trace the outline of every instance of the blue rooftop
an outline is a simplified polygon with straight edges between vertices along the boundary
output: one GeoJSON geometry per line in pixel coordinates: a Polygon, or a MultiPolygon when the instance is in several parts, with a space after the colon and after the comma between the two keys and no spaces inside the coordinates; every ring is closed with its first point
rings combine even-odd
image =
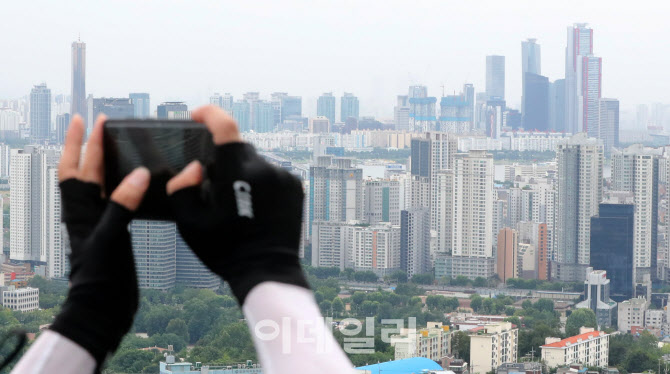
{"type": "Polygon", "coordinates": [[[361,370],[367,370],[374,374],[386,373],[391,374],[410,374],[414,373],[418,374],[425,370],[444,370],[439,364],[427,358],[419,357],[404,359],[359,367],[355,368],[361,370]]]}

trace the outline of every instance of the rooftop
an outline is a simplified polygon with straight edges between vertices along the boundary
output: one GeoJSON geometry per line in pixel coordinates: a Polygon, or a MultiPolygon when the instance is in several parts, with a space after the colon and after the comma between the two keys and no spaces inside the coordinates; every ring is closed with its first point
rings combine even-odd
{"type": "Polygon", "coordinates": [[[594,332],[589,332],[570,337],[554,343],[542,345],[541,348],[563,348],[592,339],[598,337],[606,336],[606,333],[597,331],[592,331],[594,332]]]}

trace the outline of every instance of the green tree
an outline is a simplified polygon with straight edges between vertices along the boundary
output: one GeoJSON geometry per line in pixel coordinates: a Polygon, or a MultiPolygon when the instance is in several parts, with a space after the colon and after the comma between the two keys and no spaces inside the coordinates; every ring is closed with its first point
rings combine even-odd
{"type": "Polygon", "coordinates": [[[476,287],[483,287],[487,286],[487,282],[486,278],[481,277],[477,277],[473,282],[473,286],[476,287]]]}
{"type": "Polygon", "coordinates": [[[457,357],[462,359],[466,361],[466,362],[470,362],[470,335],[463,331],[456,331],[452,337],[452,350],[457,357]]]}
{"type": "Polygon", "coordinates": [[[181,337],[185,342],[190,341],[189,333],[188,331],[188,327],[186,323],[182,318],[176,318],[169,321],[165,331],[168,334],[174,334],[181,337]]]}
{"type": "Polygon", "coordinates": [[[470,306],[473,310],[473,311],[477,312],[482,308],[483,302],[482,298],[481,296],[477,294],[473,294],[470,298],[471,302],[470,301],[470,306]]]}
{"type": "Polygon", "coordinates": [[[553,312],[554,310],[554,303],[551,299],[546,299],[540,298],[534,305],[535,308],[541,311],[546,311],[553,312]]]}
{"type": "Polygon", "coordinates": [[[394,272],[390,274],[390,280],[396,283],[406,283],[408,280],[407,273],[403,271],[399,270],[394,272]]]}
{"type": "Polygon", "coordinates": [[[582,327],[588,327],[597,328],[597,323],[595,313],[591,309],[585,308],[574,310],[568,317],[565,326],[566,336],[574,336],[579,334],[579,329],[582,327]]]}
{"type": "Polygon", "coordinates": [[[335,297],[332,302],[331,305],[333,312],[334,317],[336,317],[341,316],[345,309],[345,307],[344,303],[339,297],[335,297]]]}
{"type": "Polygon", "coordinates": [[[426,285],[433,284],[434,278],[433,274],[429,273],[425,273],[427,274],[416,274],[411,278],[411,282],[418,284],[426,285]]]}

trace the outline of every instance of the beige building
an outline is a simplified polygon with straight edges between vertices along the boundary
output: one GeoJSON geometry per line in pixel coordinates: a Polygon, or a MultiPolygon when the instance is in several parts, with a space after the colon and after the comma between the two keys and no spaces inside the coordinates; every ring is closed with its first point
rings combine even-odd
{"type": "Polygon", "coordinates": [[[623,332],[630,332],[633,326],[641,327],[645,327],[645,312],[648,308],[648,304],[645,298],[639,297],[624,301],[618,304],[618,311],[617,315],[618,321],[618,331],[623,332]]]}
{"type": "Polygon", "coordinates": [[[518,329],[512,327],[512,324],[508,322],[502,322],[481,327],[472,330],[470,348],[471,374],[485,374],[503,364],[517,361],[518,347],[518,329]]]}
{"type": "Polygon", "coordinates": [[[547,338],[545,345],[541,346],[542,358],[546,363],[548,367],[552,368],[564,365],[581,364],[585,366],[605,368],[608,364],[609,340],[609,335],[604,332],[596,331],[592,328],[586,328],[582,327],[578,335],[561,340],[558,338],[547,338]]]}
{"type": "Polygon", "coordinates": [[[426,328],[417,331],[416,329],[402,329],[401,334],[392,336],[391,339],[391,344],[394,348],[395,352],[395,360],[417,357],[424,357],[433,360],[438,360],[446,356],[451,353],[451,334],[449,326],[443,326],[441,322],[428,322],[426,328]]]}
{"type": "Polygon", "coordinates": [[[496,273],[501,281],[505,282],[511,278],[519,278],[518,244],[518,233],[516,230],[509,228],[504,228],[498,233],[497,240],[497,262],[496,273]]]}

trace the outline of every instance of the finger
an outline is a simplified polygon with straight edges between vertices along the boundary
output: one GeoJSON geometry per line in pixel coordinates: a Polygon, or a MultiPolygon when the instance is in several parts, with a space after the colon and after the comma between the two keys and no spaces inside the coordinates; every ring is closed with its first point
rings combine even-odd
{"type": "Polygon", "coordinates": [[[198,108],[191,113],[191,117],[195,122],[204,123],[212,134],[214,143],[218,145],[234,142],[240,142],[242,141],[236,121],[227,113],[222,109],[213,105],[207,105],[198,108]]]}
{"type": "Polygon", "coordinates": [[[82,181],[90,182],[102,185],[104,172],[103,159],[103,124],[107,118],[104,114],[98,115],[98,117],[90,135],[86,146],[85,153],[80,172],[79,177],[82,181]]]}
{"type": "Polygon", "coordinates": [[[150,182],[150,173],[148,169],[144,167],[139,167],[125,177],[116,189],[112,193],[111,200],[123,206],[132,211],[136,210],[142,200],[150,182]]]}
{"type": "Polygon", "coordinates": [[[61,158],[58,171],[59,175],[59,181],[63,181],[71,178],[75,178],[78,176],[79,168],[79,164],[82,142],[84,134],[84,126],[82,117],[76,114],[69,125],[61,158]]]}
{"type": "Polygon", "coordinates": [[[199,185],[202,181],[203,178],[202,173],[202,166],[197,160],[190,163],[178,174],[168,181],[166,188],[167,194],[170,195],[179,190],[189,187],[199,185]]]}

